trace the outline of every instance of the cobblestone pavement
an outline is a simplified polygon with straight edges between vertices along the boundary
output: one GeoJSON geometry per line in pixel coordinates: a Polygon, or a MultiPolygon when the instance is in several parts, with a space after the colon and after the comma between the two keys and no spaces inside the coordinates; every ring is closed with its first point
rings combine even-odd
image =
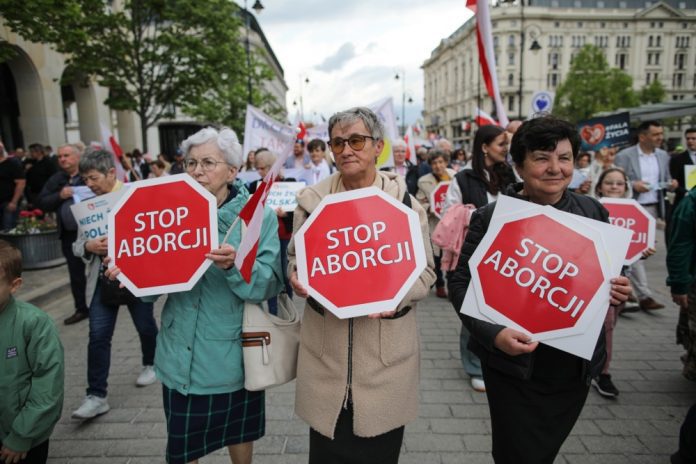
{"type": "MultiPolygon", "coordinates": [[[[632,313],[620,317],[615,333],[615,352],[612,367],[613,378],[621,393],[616,400],[603,399],[592,389],[580,419],[562,449],[556,464],[667,463],[669,454],[676,450],[679,426],[689,406],[696,401],[696,384],[681,377],[680,348],[674,342],[677,311],[664,284],[664,249],[659,249],[658,255],[647,261],[646,266],[656,299],[668,306],[662,311],[632,313]]],[[[73,312],[72,300],[65,284],[66,267],[25,273],[26,287],[20,295],[35,302],[56,319],[66,351],[66,391],[63,415],[51,439],[49,462],[57,464],[141,464],[162,463],[166,433],[159,385],[136,389],[134,383],[140,368],[139,340],[127,312],[121,311],[114,338],[109,388],[110,412],[90,422],[81,423],[70,420],[70,414],[81,402],[86,384],[86,353],[88,326],[87,321],[71,326],[63,325],[62,320],[73,312]]],[[[472,390],[459,361],[459,322],[448,302],[431,296],[418,307],[422,346],[421,399],[419,419],[407,426],[400,462],[407,464],[491,463],[490,425],[486,396],[472,390]]],[[[293,414],[294,387],[292,383],[267,392],[267,435],[255,445],[255,463],[306,463],[308,449],[308,426],[293,414]]],[[[230,463],[224,451],[220,451],[200,461],[204,464],[230,463]]]]}

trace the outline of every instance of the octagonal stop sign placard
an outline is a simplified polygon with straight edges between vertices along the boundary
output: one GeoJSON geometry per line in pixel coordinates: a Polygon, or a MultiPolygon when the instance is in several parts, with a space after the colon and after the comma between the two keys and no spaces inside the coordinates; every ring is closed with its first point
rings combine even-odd
{"type": "Polygon", "coordinates": [[[451,181],[445,181],[439,183],[432,191],[430,197],[430,203],[431,211],[439,218],[441,218],[447,192],[451,181]]]}
{"type": "Polygon", "coordinates": [[[118,278],[135,296],[141,296],[190,290],[212,262],[203,255],[218,247],[217,210],[215,197],[188,175],[182,174],[143,181],[133,184],[109,213],[108,222],[108,254],[111,259],[110,266],[118,266],[121,270],[118,278]]]}
{"type": "Polygon", "coordinates": [[[417,213],[396,199],[374,187],[370,187],[326,196],[295,235],[298,278],[310,295],[339,318],[355,317],[380,312],[395,310],[408,291],[419,277],[426,265],[424,244],[417,213]]]}
{"type": "Polygon", "coordinates": [[[604,197],[600,201],[609,212],[609,219],[611,224],[631,230],[633,234],[629,248],[625,258],[625,264],[629,265],[641,259],[644,251],[655,246],[656,224],[655,218],[636,201],[632,199],[614,198],[608,198],[604,197]]]}
{"type": "Polygon", "coordinates": [[[596,313],[586,311],[602,290],[606,292],[605,284],[608,266],[600,251],[601,238],[596,230],[578,223],[569,226],[567,220],[556,216],[563,215],[550,208],[543,213],[522,213],[506,216],[494,228],[492,224],[484,238],[470,260],[469,265],[472,275],[472,281],[480,306],[481,314],[500,324],[519,328],[530,334],[536,341],[583,333],[596,313]]]}

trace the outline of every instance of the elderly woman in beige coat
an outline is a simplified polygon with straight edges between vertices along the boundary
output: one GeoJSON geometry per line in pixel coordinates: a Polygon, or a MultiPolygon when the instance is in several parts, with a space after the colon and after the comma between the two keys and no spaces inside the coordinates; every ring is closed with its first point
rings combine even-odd
{"type": "MultiPolygon", "coordinates": [[[[330,146],[334,155],[338,171],[328,178],[299,192],[293,230],[298,230],[326,195],[373,186],[402,201],[409,199],[413,210],[418,213],[426,250],[427,267],[399,305],[366,317],[339,319],[312,298],[308,298],[302,326],[296,390],[296,413],[310,425],[310,464],[344,463],[377,464],[397,463],[405,425],[417,417],[419,376],[419,335],[416,322],[416,302],[426,297],[435,277],[426,213],[418,202],[408,195],[404,179],[396,174],[377,171],[375,162],[384,146],[383,127],[377,116],[368,108],[355,108],[335,114],[329,121],[330,146]]],[[[308,294],[297,278],[294,239],[288,249],[290,282],[298,296],[307,298],[308,294]]],[[[361,291],[354,287],[344,291],[361,291]]]]}
{"type": "MultiPolygon", "coordinates": [[[[444,151],[438,150],[432,150],[428,156],[428,162],[431,168],[431,172],[419,178],[416,197],[421,203],[428,214],[429,224],[429,230],[431,235],[439,221],[439,217],[434,212],[430,202],[432,192],[441,182],[452,181],[456,173],[453,169],[448,168],[449,157],[444,151]]],[[[444,278],[440,268],[441,254],[440,248],[433,244],[433,249],[436,278],[436,295],[440,298],[447,298],[444,278]]]]}

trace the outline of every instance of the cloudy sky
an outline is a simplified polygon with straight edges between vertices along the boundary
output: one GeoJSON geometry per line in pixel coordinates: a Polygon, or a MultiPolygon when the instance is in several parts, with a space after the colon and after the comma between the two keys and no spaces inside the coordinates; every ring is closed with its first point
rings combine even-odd
{"type": "Polygon", "coordinates": [[[320,114],[327,118],[335,111],[357,105],[368,104],[385,97],[394,97],[396,115],[401,116],[402,81],[394,78],[395,74],[405,75],[405,93],[413,98],[413,104],[406,104],[406,123],[412,123],[419,116],[423,105],[423,73],[420,67],[440,41],[451,34],[472,15],[465,7],[465,0],[334,0],[261,0],[265,8],[257,18],[285,72],[285,80],[288,85],[287,104],[291,119],[299,108],[300,90],[302,95],[305,119],[320,122],[320,114]],[[292,106],[293,101],[297,101],[298,106],[292,106]]]}

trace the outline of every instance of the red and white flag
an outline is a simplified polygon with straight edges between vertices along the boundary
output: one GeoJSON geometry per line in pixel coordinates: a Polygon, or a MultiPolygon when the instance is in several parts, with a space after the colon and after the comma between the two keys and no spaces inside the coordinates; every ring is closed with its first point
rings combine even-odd
{"type": "Polygon", "coordinates": [[[117,179],[127,183],[128,180],[128,176],[122,165],[121,160],[123,156],[123,151],[113,134],[107,127],[100,123],[101,135],[101,141],[102,149],[112,153],[115,166],[117,179]]]}
{"type": "Polygon", "coordinates": [[[405,135],[404,139],[407,145],[406,159],[411,160],[416,160],[416,153],[414,137],[413,132],[413,127],[409,125],[405,135]]]}
{"type": "Polygon", "coordinates": [[[499,125],[499,123],[490,115],[485,112],[478,107],[474,120],[478,127],[481,127],[487,125],[499,125]]]}
{"type": "Polygon", "coordinates": [[[476,15],[477,27],[477,38],[479,59],[482,73],[487,91],[490,97],[495,101],[496,111],[500,123],[504,128],[509,123],[499,89],[497,75],[491,23],[490,17],[489,0],[466,0],[466,6],[476,15]]]}
{"type": "Polygon", "coordinates": [[[243,235],[237,251],[234,263],[245,281],[250,283],[254,263],[256,259],[263,220],[265,203],[271,187],[279,175],[282,167],[288,157],[289,153],[285,153],[279,157],[264,178],[246,204],[239,213],[239,218],[246,224],[247,230],[243,235]]]}

